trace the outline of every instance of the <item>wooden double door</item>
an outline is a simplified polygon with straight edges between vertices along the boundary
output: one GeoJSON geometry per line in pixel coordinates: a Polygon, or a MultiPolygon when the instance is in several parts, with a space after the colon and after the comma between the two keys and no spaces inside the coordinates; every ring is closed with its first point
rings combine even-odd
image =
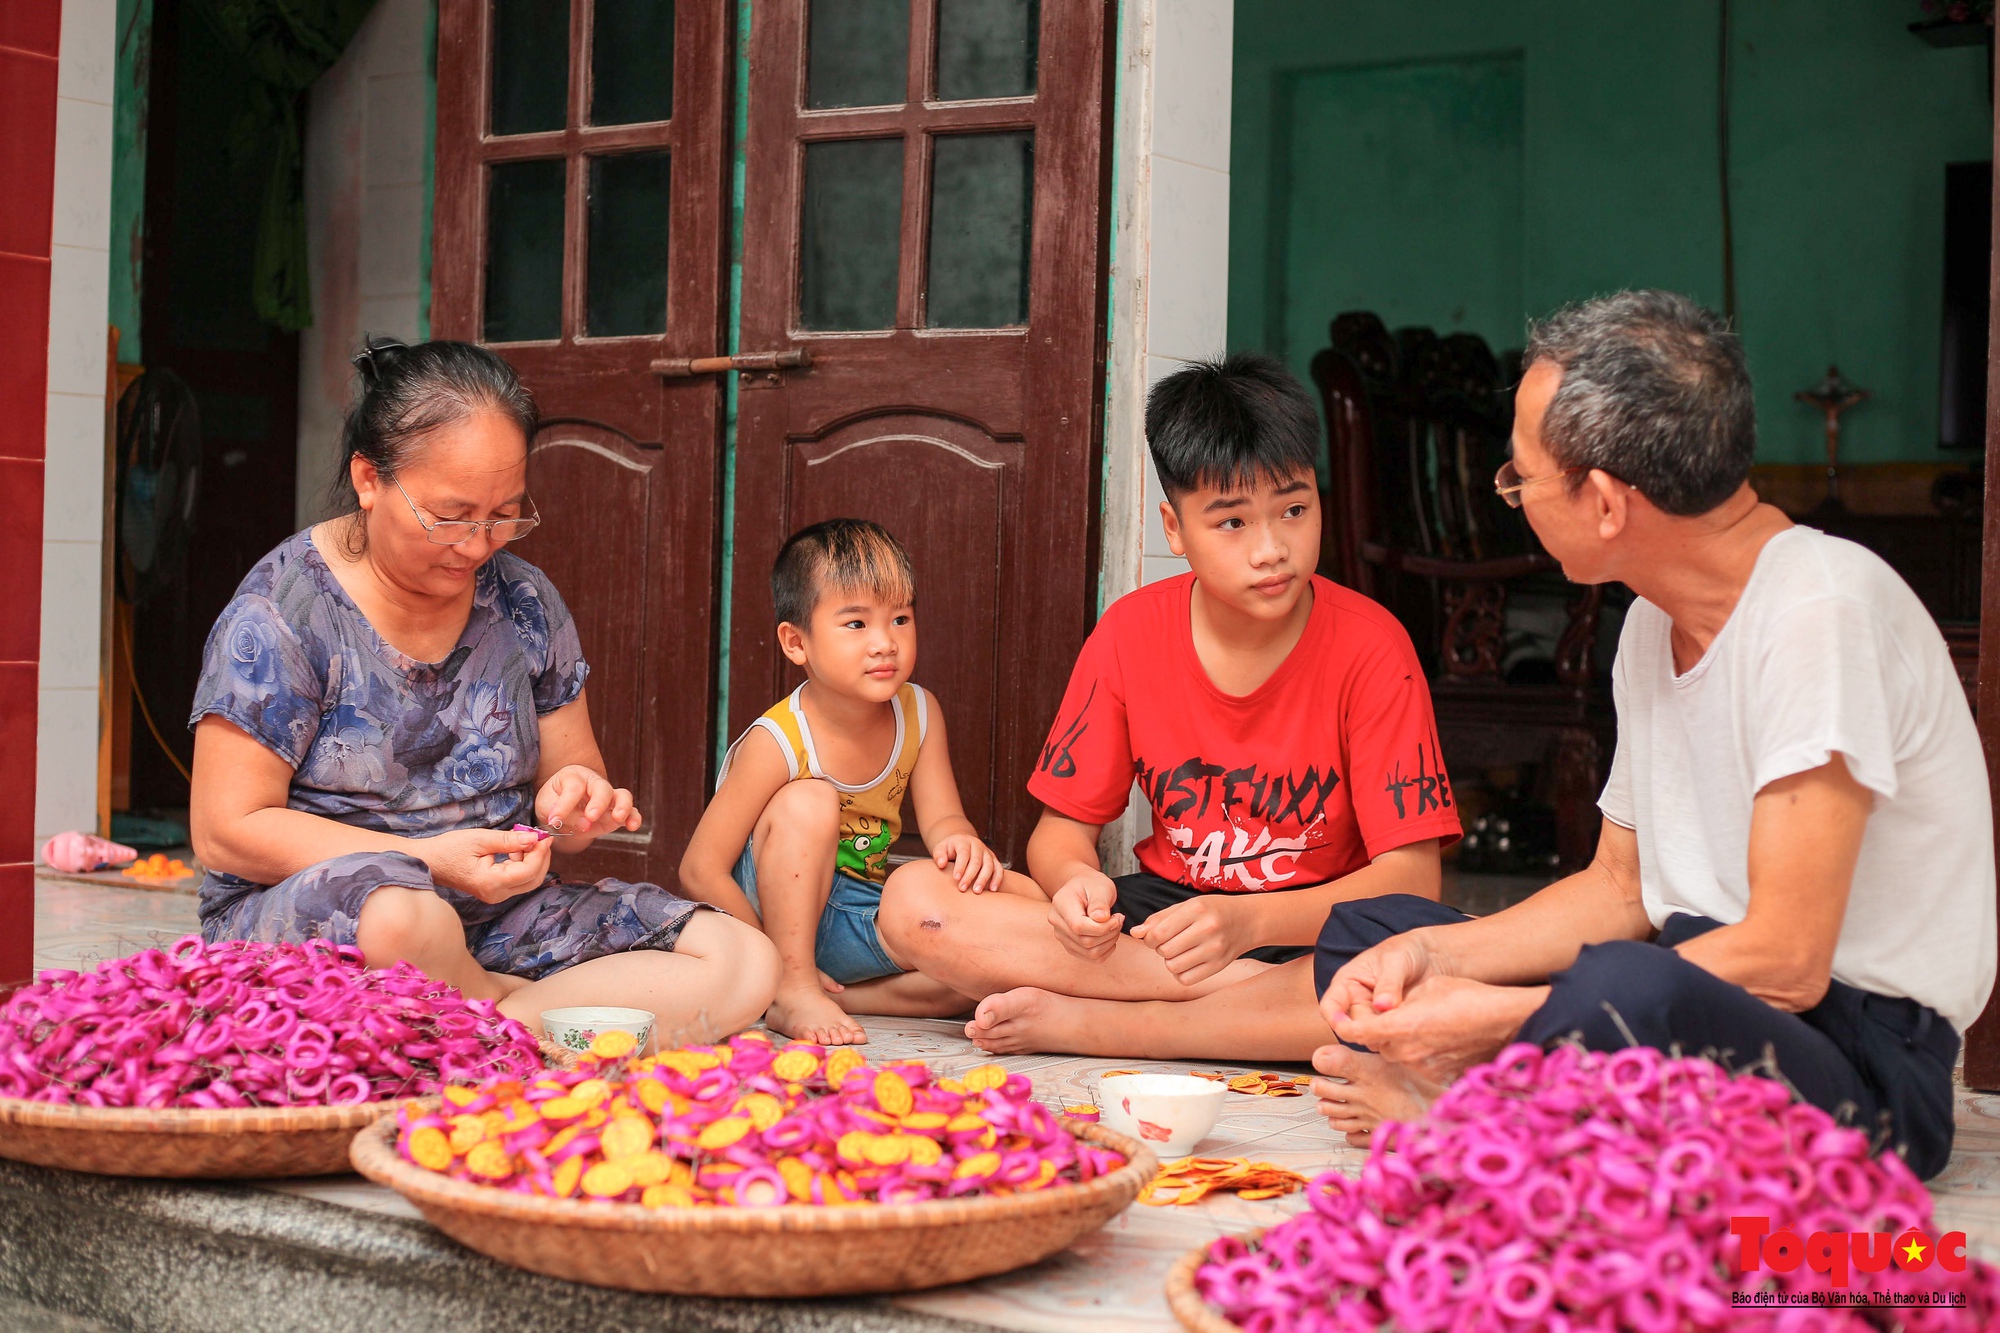
{"type": "Polygon", "coordinates": [[[590,872],[675,884],[675,866],[710,790],[720,735],[734,735],[796,680],[776,648],[767,573],[782,538],[804,523],[841,515],[882,521],[910,548],[918,572],[919,679],[946,708],[965,808],[1003,856],[1019,861],[1034,812],[1022,786],[1094,611],[1105,260],[1107,0],[751,0],[746,48],[738,52],[735,6],[707,0],[443,0],[440,10],[433,304],[434,336],[482,341],[509,359],[536,394],[545,421],[531,451],[531,489],[546,522],[517,550],[549,572],[575,614],[589,661],[591,709],[613,778],[635,789],[647,826],[592,848],[590,872]],[[689,363],[733,350],[740,368],[693,374],[689,363]]]}

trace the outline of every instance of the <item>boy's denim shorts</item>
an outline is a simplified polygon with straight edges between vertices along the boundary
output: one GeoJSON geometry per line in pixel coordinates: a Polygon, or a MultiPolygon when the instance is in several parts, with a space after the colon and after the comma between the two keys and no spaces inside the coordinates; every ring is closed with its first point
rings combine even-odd
{"type": "MultiPolygon", "coordinates": [[[[817,967],[840,984],[847,985],[899,974],[903,971],[889,958],[880,941],[876,923],[882,896],[882,886],[835,871],[828,900],[819,922],[815,946],[817,967]]],[[[763,910],[758,895],[753,847],[746,843],[732,876],[761,916],[763,910]]]]}

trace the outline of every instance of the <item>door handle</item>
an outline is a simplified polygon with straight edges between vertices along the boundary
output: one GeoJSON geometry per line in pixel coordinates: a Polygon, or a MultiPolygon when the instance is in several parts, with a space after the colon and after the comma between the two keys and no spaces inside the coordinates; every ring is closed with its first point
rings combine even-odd
{"type": "Polygon", "coordinates": [[[690,358],[665,358],[652,361],[651,370],[661,377],[677,378],[734,371],[749,372],[775,372],[788,369],[809,369],[813,362],[808,350],[800,348],[782,351],[690,358]]]}

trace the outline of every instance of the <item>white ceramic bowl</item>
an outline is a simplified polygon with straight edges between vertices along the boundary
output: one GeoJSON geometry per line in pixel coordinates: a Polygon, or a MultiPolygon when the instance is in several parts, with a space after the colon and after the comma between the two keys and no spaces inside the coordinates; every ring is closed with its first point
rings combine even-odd
{"type": "Polygon", "coordinates": [[[581,1006],[544,1011],[541,1015],[544,1032],[549,1040],[560,1046],[580,1053],[586,1052],[597,1035],[609,1029],[630,1032],[636,1039],[640,1053],[649,1053],[655,1017],[652,1012],[629,1008],[598,1006],[581,1006]]]}
{"type": "Polygon", "coordinates": [[[1226,1084],[1185,1075],[1132,1074],[1101,1077],[1099,1103],[1102,1124],[1116,1132],[1140,1140],[1165,1162],[1190,1155],[1214,1127],[1227,1094],[1226,1084]]]}

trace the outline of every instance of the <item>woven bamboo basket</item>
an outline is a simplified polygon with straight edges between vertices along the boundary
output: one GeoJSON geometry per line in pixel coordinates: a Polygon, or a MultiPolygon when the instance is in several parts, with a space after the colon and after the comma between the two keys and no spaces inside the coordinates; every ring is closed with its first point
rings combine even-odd
{"type": "Polygon", "coordinates": [[[188,1109],[97,1108],[0,1098],[0,1156],[38,1165],[105,1175],[184,1178],[266,1178],[333,1174],[349,1171],[348,1148],[357,1131],[395,1108],[395,1101],[336,1107],[288,1107],[208,1110],[188,1109]]]}
{"type": "Polygon", "coordinates": [[[558,1278],[628,1290],[714,1296],[803,1297],[918,1290],[1010,1271],[1052,1255],[1127,1208],[1157,1171],[1157,1159],[1143,1145],[1094,1125],[1078,1127],[1081,1136],[1124,1154],[1126,1165],[1089,1182],[1010,1196],[847,1208],[802,1207],[649,1209],[637,1204],[547,1199],[457,1181],[401,1160],[394,1150],[394,1119],[386,1119],[357,1135],[351,1148],[354,1169],[408,1197],[436,1227],[468,1247],[510,1265],[558,1278]]]}
{"type": "MultiPolygon", "coordinates": [[[[1208,1258],[1209,1246],[1205,1244],[1181,1256],[1169,1272],[1165,1289],[1170,1309],[1183,1327],[1193,1333],[1241,1333],[1241,1327],[1223,1316],[1219,1310],[1205,1301],[1194,1288],[1195,1273],[1208,1258]]],[[[1261,1228],[1239,1237],[1245,1244],[1255,1244],[1265,1232],[1261,1228]]]]}

